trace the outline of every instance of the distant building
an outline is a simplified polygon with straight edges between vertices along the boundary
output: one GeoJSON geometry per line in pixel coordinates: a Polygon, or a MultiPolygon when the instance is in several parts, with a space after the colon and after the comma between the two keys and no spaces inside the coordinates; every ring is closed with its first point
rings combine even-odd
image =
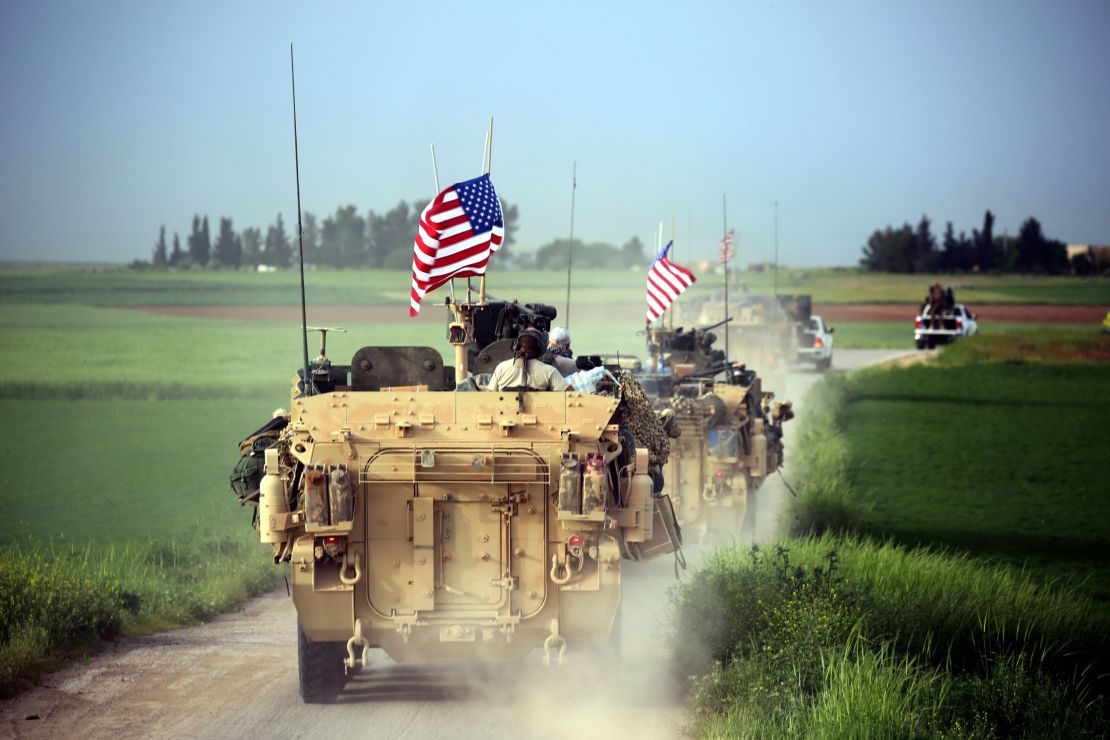
{"type": "Polygon", "coordinates": [[[1091,274],[1104,273],[1110,270],[1110,246],[1085,244],[1068,244],[1066,248],[1067,258],[1074,273],[1081,274],[1091,274]]]}

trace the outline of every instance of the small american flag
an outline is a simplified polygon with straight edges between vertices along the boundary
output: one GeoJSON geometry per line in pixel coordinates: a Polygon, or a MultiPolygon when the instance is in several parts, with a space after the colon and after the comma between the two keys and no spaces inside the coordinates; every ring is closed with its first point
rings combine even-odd
{"type": "Polygon", "coordinates": [[[646,323],[649,324],[660,316],[686,288],[695,283],[696,279],[690,271],[672,262],[666,256],[673,243],[668,242],[655,258],[649,270],[647,280],[647,314],[646,323]]]}
{"type": "Polygon", "coordinates": [[[413,276],[410,298],[410,316],[418,315],[423,296],[457,277],[468,277],[484,275],[490,255],[498,250],[504,239],[504,223],[502,210],[488,173],[477,178],[454,184],[437,195],[422,212],[414,245],[413,276]]]}
{"type": "Polygon", "coordinates": [[[734,230],[729,230],[721,240],[722,246],[720,253],[720,260],[722,264],[726,264],[734,258],[734,252],[732,248],[734,237],[734,230]]]}

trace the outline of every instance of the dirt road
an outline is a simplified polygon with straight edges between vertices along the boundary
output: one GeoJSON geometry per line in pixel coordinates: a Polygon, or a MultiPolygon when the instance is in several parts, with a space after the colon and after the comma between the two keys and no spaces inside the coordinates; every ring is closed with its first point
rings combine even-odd
{"type": "MultiPolygon", "coordinates": [[[[294,608],[284,591],[253,600],[245,609],[201,626],[147,637],[122,640],[85,665],[75,665],[48,677],[43,685],[13,700],[0,702],[0,735],[33,738],[80,737],[228,738],[249,737],[312,738],[551,738],[584,740],[625,736],[651,740],[681,736],[684,719],[682,688],[670,675],[664,636],[667,617],[667,591],[674,582],[674,562],[665,558],[642,566],[626,565],[622,633],[624,659],[619,666],[590,665],[590,656],[574,655],[563,669],[543,669],[537,654],[522,665],[491,666],[394,664],[379,650],[372,653],[373,667],[354,678],[334,705],[305,706],[297,694],[294,608]]],[[[765,541],[776,537],[778,517],[788,493],[776,475],[757,492],[756,538],[765,541]]],[[[837,351],[836,367],[849,370],[907,353],[880,350],[837,351]]],[[[786,395],[800,402],[820,374],[803,370],[788,374],[786,395]]],[[[694,566],[699,553],[688,553],[694,566]]]]}

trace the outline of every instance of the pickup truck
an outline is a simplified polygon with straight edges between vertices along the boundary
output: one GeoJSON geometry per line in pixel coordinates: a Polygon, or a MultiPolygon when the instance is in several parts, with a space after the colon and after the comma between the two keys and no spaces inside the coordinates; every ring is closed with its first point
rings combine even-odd
{"type": "Polygon", "coordinates": [[[799,326],[797,332],[797,347],[795,355],[795,362],[813,362],[818,370],[826,370],[832,365],[833,337],[834,328],[825,324],[821,316],[811,315],[807,321],[799,326]]]}
{"type": "Polygon", "coordinates": [[[955,304],[952,308],[933,314],[927,305],[915,319],[914,338],[917,349],[933,349],[936,345],[949,343],[959,337],[974,335],[977,331],[977,317],[962,304],[955,304]]]}

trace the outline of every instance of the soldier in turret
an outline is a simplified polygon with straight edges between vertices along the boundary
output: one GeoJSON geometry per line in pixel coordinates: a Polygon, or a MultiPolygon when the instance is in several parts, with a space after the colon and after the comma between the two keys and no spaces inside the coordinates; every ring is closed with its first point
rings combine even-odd
{"type": "Polygon", "coordinates": [[[525,328],[520,334],[517,340],[517,347],[514,357],[503,361],[496,366],[486,389],[493,391],[516,388],[525,388],[542,391],[553,390],[567,390],[570,386],[556,367],[546,364],[539,359],[542,354],[542,334],[534,328],[525,328]]]}

